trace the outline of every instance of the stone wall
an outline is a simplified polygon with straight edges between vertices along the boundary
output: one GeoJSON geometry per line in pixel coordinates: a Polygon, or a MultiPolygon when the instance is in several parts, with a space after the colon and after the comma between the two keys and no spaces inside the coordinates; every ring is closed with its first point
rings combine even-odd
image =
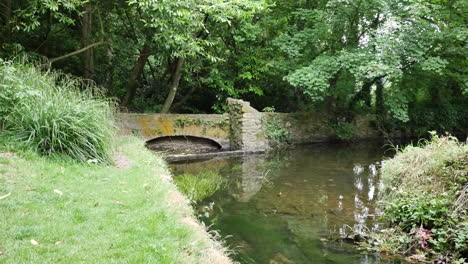
{"type": "Polygon", "coordinates": [[[228,109],[230,124],[230,142],[231,150],[242,150],[250,152],[261,152],[266,151],[267,146],[267,142],[265,138],[262,123],[262,113],[250,106],[250,103],[240,100],[229,98],[227,99],[228,109]]]}
{"type": "MultiPolygon", "coordinates": [[[[166,136],[191,136],[207,138],[215,141],[221,145],[223,150],[237,150],[243,152],[265,152],[271,144],[272,140],[268,138],[268,120],[274,120],[279,123],[282,129],[289,131],[291,144],[302,144],[320,142],[326,142],[337,138],[325,115],[318,113],[262,113],[251,107],[249,102],[228,98],[228,113],[223,115],[215,114],[144,114],[128,113],[120,114],[120,126],[141,135],[147,141],[166,136]]],[[[355,117],[353,124],[355,128],[355,139],[364,139],[379,138],[379,133],[372,126],[373,115],[355,117]]]]}
{"type": "MultiPolygon", "coordinates": [[[[268,121],[273,119],[279,122],[283,128],[290,132],[291,138],[291,143],[296,144],[318,143],[331,141],[337,138],[327,119],[324,115],[318,113],[308,112],[309,113],[263,113],[263,128],[266,129],[268,121]]],[[[357,116],[352,123],[355,128],[355,139],[371,139],[380,137],[378,131],[372,127],[372,123],[375,117],[371,115],[364,116],[357,116]]]]}

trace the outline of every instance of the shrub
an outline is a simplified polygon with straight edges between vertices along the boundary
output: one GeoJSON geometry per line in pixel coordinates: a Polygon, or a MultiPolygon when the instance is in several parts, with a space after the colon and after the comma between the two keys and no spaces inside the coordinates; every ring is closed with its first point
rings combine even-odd
{"type": "Polygon", "coordinates": [[[22,142],[44,155],[65,155],[84,162],[92,160],[96,162],[109,162],[111,158],[112,142],[115,128],[113,118],[115,108],[112,102],[105,99],[98,89],[75,78],[55,72],[41,72],[36,66],[12,62],[1,62],[0,69],[0,121],[6,133],[16,140],[22,142]]]}
{"type": "Polygon", "coordinates": [[[265,128],[265,135],[269,141],[270,144],[274,147],[279,147],[286,146],[291,144],[291,137],[292,137],[291,133],[285,126],[283,121],[274,113],[275,109],[272,107],[266,107],[262,110],[266,112],[271,113],[263,117],[263,121],[265,128]]]}
{"type": "Polygon", "coordinates": [[[468,253],[468,233],[465,229],[468,225],[468,217],[466,205],[466,198],[468,186],[468,146],[458,142],[456,138],[450,136],[440,137],[432,132],[432,140],[423,142],[418,146],[409,146],[400,151],[393,159],[383,162],[381,174],[383,185],[379,199],[383,206],[384,212],[382,220],[387,224],[388,232],[376,232],[371,234],[371,242],[367,245],[378,245],[377,249],[410,255],[411,260],[425,261],[429,259],[436,263],[445,263],[456,262],[468,253]]]}
{"type": "Polygon", "coordinates": [[[331,126],[333,131],[340,140],[351,140],[356,134],[356,130],[353,124],[346,122],[339,122],[331,126]]]}

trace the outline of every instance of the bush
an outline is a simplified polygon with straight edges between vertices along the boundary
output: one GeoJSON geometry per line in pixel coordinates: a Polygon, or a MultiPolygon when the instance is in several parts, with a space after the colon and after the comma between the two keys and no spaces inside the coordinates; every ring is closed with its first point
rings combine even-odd
{"type": "Polygon", "coordinates": [[[290,131],[286,128],[284,123],[279,116],[275,115],[273,107],[267,107],[262,110],[271,114],[266,115],[263,120],[265,128],[265,135],[269,141],[272,147],[282,147],[291,144],[291,140],[292,136],[290,131]]]}
{"type": "Polygon", "coordinates": [[[22,142],[44,155],[66,155],[83,162],[90,161],[108,163],[111,159],[112,143],[115,129],[113,118],[115,108],[112,102],[106,100],[98,89],[86,84],[81,80],[55,72],[42,72],[35,66],[13,62],[0,62],[0,121],[5,133],[9,134],[15,140],[22,142]]]}
{"type": "Polygon", "coordinates": [[[346,122],[339,122],[335,124],[331,126],[331,127],[338,139],[343,140],[351,140],[356,134],[356,129],[354,125],[350,123],[346,122]]]}
{"type": "Polygon", "coordinates": [[[383,185],[379,199],[384,209],[383,220],[389,229],[371,234],[371,241],[367,245],[377,245],[376,249],[410,255],[410,260],[421,261],[431,260],[436,263],[449,263],[462,260],[468,252],[468,231],[464,228],[468,226],[467,204],[468,188],[468,146],[458,142],[456,138],[450,136],[440,137],[432,133],[432,140],[423,142],[420,146],[409,146],[400,151],[393,159],[383,162],[381,173],[383,185]]]}

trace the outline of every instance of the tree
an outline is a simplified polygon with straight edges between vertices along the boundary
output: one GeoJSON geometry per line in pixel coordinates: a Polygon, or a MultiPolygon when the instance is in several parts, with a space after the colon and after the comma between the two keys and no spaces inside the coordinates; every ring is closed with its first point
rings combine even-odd
{"type": "Polygon", "coordinates": [[[264,3],[260,1],[256,2],[241,0],[232,1],[222,0],[216,0],[194,1],[189,0],[177,1],[157,1],[149,0],[139,1],[133,0],[128,2],[139,16],[142,26],[137,26],[145,30],[141,33],[145,38],[148,44],[152,46],[151,50],[156,51],[160,61],[169,61],[169,71],[170,79],[168,93],[161,111],[164,113],[169,111],[175,97],[183,71],[184,64],[187,59],[194,60],[206,58],[214,62],[221,60],[212,53],[213,47],[220,44],[219,40],[209,38],[210,33],[207,29],[209,24],[216,24],[220,26],[223,24],[230,24],[235,20],[252,17],[255,13],[264,9],[264,3]]]}

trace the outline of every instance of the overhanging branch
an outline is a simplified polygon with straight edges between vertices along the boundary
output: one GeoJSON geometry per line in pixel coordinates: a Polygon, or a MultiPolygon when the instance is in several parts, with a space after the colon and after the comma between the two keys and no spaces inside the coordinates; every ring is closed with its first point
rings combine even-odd
{"type": "Polygon", "coordinates": [[[53,58],[49,60],[49,64],[50,62],[51,64],[57,61],[70,57],[81,53],[87,50],[103,44],[107,44],[107,42],[103,41],[95,43],[94,43],[82,48],[82,49],[77,50],[59,57],[53,58]]]}

